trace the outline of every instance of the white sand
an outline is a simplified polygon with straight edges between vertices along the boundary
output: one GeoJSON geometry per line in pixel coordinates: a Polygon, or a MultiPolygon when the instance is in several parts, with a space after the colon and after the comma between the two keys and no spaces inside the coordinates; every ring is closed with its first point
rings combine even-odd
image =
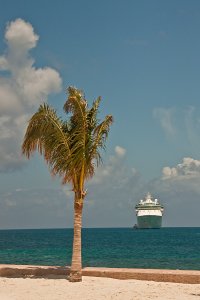
{"type": "Polygon", "coordinates": [[[109,300],[113,299],[122,300],[143,300],[147,299],[178,300],[200,300],[200,284],[191,284],[169,283],[148,281],[130,280],[121,280],[106,278],[86,277],[84,275],[82,283],[69,283],[66,279],[60,278],[24,278],[8,278],[0,277],[0,300],[74,300],[78,299],[83,300],[109,300]]]}

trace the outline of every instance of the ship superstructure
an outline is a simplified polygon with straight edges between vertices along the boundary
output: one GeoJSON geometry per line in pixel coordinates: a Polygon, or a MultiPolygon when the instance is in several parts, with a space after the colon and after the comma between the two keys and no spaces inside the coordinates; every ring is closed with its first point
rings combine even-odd
{"type": "Polygon", "coordinates": [[[135,208],[137,219],[137,228],[144,229],[157,228],[161,228],[162,224],[162,218],[164,210],[163,206],[159,203],[158,199],[153,199],[150,193],[147,193],[147,194],[144,200],[140,200],[139,204],[136,205],[135,208]]]}

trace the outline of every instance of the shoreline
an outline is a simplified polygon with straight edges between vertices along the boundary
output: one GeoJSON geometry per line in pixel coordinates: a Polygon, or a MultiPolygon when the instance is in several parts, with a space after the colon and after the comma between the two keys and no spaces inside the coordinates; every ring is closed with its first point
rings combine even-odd
{"type": "MultiPolygon", "coordinates": [[[[148,281],[163,282],[181,283],[188,284],[200,284],[200,271],[192,270],[178,270],[156,269],[152,269],[114,268],[86,267],[82,269],[82,275],[90,277],[98,277],[118,279],[127,280],[131,279],[148,281]]],[[[0,277],[42,277],[47,278],[52,276],[57,277],[61,277],[65,278],[69,273],[70,267],[51,266],[31,265],[20,265],[4,264],[0,264],[0,277]]]]}

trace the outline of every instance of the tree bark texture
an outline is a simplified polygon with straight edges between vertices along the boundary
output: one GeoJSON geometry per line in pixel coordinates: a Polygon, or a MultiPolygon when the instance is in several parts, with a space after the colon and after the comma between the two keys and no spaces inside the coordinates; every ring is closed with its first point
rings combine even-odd
{"type": "Polygon", "coordinates": [[[75,195],[74,208],[74,230],[73,243],[73,247],[72,260],[70,273],[69,278],[68,278],[70,282],[77,282],[82,281],[82,262],[81,243],[81,239],[82,221],[82,217],[83,203],[78,202],[76,197],[75,195]]]}

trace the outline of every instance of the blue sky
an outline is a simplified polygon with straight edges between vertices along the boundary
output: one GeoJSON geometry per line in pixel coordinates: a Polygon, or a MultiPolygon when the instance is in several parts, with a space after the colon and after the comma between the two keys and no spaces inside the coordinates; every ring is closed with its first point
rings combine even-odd
{"type": "Polygon", "coordinates": [[[37,154],[28,162],[20,156],[20,148],[27,121],[43,101],[48,101],[64,117],[62,109],[66,96],[65,91],[67,86],[72,85],[84,90],[86,97],[90,103],[98,96],[102,96],[100,118],[111,113],[114,118],[114,123],[111,129],[106,151],[103,155],[104,163],[91,181],[87,183],[88,193],[85,203],[83,225],[87,227],[118,226],[131,226],[136,222],[134,207],[138,200],[149,191],[165,205],[164,226],[200,226],[200,103],[200,2],[195,0],[187,1],[125,0],[95,1],[90,0],[62,1],[19,1],[0,0],[1,9],[0,14],[0,228],[72,227],[73,196],[69,186],[63,187],[58,179],[52,179],[44,162],[37,154]]]}

